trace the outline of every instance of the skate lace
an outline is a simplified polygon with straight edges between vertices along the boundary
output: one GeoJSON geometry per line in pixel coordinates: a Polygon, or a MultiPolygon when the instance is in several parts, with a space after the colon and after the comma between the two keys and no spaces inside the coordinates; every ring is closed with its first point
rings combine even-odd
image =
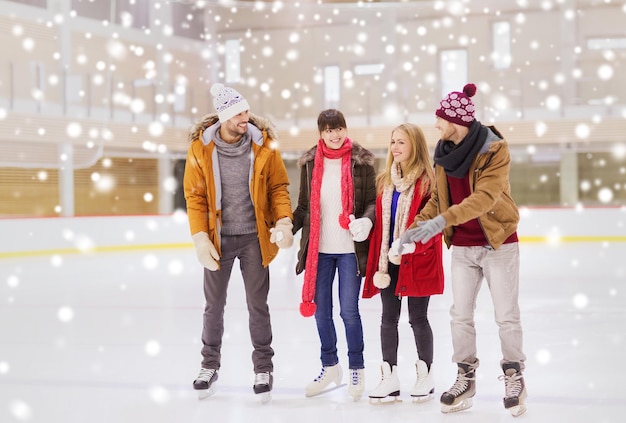
{"type": "Polygon", "coordinates": [[[359,374],[358,369],[352,369],[351,372],[351,384],[354,385],[358,385],[359,383],[359,374]]]}
{"type": "Polygon", "coordinates": [[[262,372],[264,373],[259,373],[255,374],[255,385],[269,385],[270,381],[270,376],[268,372],[262,372]]]}
{"type": "Polygon", "coordinates": [[[213,369],[206,369],[202,368],[200,371],[199,375],[196,380],[202,380],[208,382],[209,382],[217,370],[213,369]]]}
{"type": "Polygon", "coordinates": [[[458,374],[457,379],[453,385],[449,390],[448,393],[456,397],[462,394],[467,389],[469,385],[469,381],[473,380],[473,377],[468,377],[464,374],[458,374]]]}
{"type": "Polygon", "coordinates": [[[324,379],[324,378],[326,374],[326,369],[327,368],[323,367],[322,368],[319,375],[313,380],[316,381],[316,382],[321,380],[324,379]]]}
{"type": "Polygon", "coordinates": [[[516,373],[512,375],[500,375],[497,380],[504,380],[505,384],[505,397],[509,398],[510,397],[517,397],[521,394],[522,388],[522,381],[521,383],[522,376],[520,373],[516,373]]]}

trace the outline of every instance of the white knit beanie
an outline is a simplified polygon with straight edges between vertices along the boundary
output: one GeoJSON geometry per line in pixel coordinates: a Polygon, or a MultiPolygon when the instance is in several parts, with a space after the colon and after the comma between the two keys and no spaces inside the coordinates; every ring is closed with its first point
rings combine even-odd
{"type": "Polygon", "coordinates": [[[233,88],[227,87],[220,83],[215,83],[211,88],[210,92],[214,98],[214,105],[221,123],[225,122],[240,113],[250,109],[250,106],[243,96],[233,88]]]}

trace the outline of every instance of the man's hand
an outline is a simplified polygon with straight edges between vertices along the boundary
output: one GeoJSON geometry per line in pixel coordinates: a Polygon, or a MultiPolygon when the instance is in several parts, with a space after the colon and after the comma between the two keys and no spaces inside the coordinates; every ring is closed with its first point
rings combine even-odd
{"type": "Polygon", "coordinates": [[[291,219],[287,217],[283,217],[277,221],[275,227],[270,229],[270,242],[277,244],[278,247],[283,249],[290,248],[293,244],[293,236],[292,231],[293,225],[291,219]]]}
{"type": "Polygon", "coordinates": [[[400,239],[396,239],[392,244],[388,253],[388,258],[390,262],[394,264],[399,265],[401,261],[401,255],[410,254],[414,252],[416,248],[415,243],[413,242],[408,243],[400,245],[400,239]]]}
{"type": "Polygon", "coordinates": [[[349,229],[355,242],[360,242],[365,241],[368,237],[373,225],[372,221],[368,217],[363,217],[356,220],[354,215],[350,215],[350,220],[349,229]]]}
{"type": "Polygon", "coordinates": [[[210,240],[206,232],[198,232],[192,236],[198,260],[204,267],[211,271],[216,271],[219,267],[219,255],[213,244],[210,240]]]}
{"type": "Polygon", "coordinates": [[[403,245],[412,242],[420,242],[424,244],[444,229],[446,225],[445,219],[440,215],[439,215],[432,219],[417,223],[417,227],[407,230],[400,239],[399,253],[403,254],[403,245]]]}

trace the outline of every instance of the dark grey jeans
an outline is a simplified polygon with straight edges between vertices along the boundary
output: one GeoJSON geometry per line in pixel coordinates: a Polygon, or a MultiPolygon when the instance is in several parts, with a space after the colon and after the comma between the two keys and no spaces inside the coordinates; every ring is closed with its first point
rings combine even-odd
{"type": "MultiPolygon", "coordinates": [[[[398,324],[400,320],[402,299],[394,295],[397,284],[399,267],[390,263],[388,271],[392,281],[388,287],[380,291],[382,307],[381,327],[380,325],[382,358],[392,366],[397,364],[397,359],[399,340],[398,324]]],[[[418,359],[424,361],[429,369],[433,361],[433,333],[428,318],[428,309],[430,297],[408,297],[407,301],[409,320],[410,325],[413,331],[418,359]]]]}
{"type": "Polygon", "coordinates": [[[269,309],[267,302],[269,290],[269,269],[263,266],[257,233],[243,235],[231,236],[222,236],[221,243],[221,250],[220,269],[216,271],[210,271],[204,268],[204,284],[205,306],[202,337],[202,368],[220,369],[222,340],[224,329],[224,310],[226,303],[228,285],[235,258],[239,259],[245,289],[249,320],[249,327],[250,337],[253,345],[252,360],[255,373],[273,371],[272,359],[274,352],[271,347],[272,333],[269,309]]]}

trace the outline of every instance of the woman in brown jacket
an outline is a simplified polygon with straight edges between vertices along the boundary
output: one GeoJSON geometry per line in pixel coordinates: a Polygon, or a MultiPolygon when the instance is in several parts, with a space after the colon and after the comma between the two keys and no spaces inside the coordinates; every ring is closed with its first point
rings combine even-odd
{"type": "Polygon", "coordinates": [[[361,396],[364,389],[363,331],[358,304],[362,278],[365,274],[369,233],[373,225],[375,209],[375,174],[373,154],[348,138],[344,115],[339,111],[332,109],[321,112],[318,118],[318,127],[320,138],[317,145],[303,155],[299,161],[301,176],[298,205],[294,213],[293,232],[303,229],[296,272],[305,272],[300,312],[305,316],[315,315],[321,346],[322,371],[306,388],[306,396],[320,395],[331,382],[340,385],[342,377],[337,351],[337,339],[333,317],[333,280],[338,272],[340,312],[346,331],[350,374],[349,393],[356,401],[361,396]]]}

